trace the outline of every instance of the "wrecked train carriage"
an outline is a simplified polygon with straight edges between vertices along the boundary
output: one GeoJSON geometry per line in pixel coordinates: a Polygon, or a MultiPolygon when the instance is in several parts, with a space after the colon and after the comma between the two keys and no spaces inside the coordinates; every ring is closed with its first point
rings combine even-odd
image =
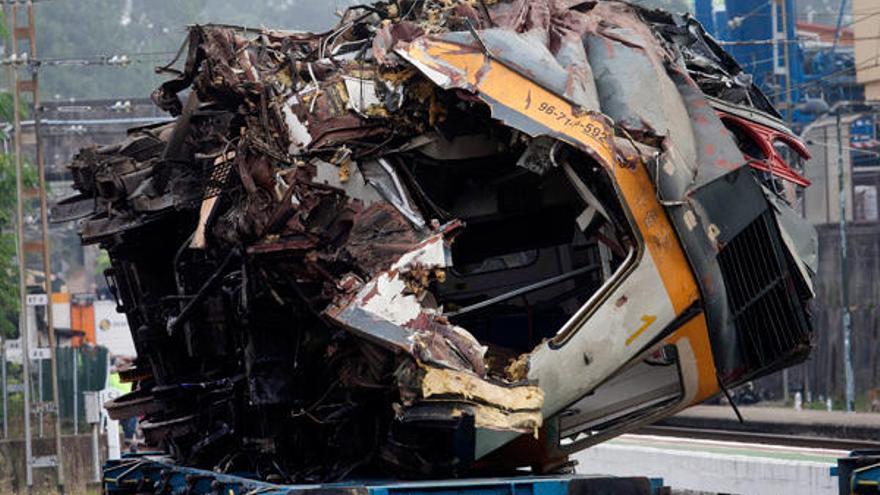
{"type": "Polygon", "coordinates": [[[815,235],[791,208],[805,182],[791,160],[807,153],[741,69],[691,19],[611,1],[516,0],[493,2],[406,2],[351,8],[333,31],[317,35],[203,26],[191,28],[184,69],[155,93],[155,101],[178,118],[171,124],[135,130],[125,144],[80,152],[71,166],[81,195],[58,207],[57,218],[83,217],[82,240],[108,248],[113,265],[107,275],[133,330],[139,358],[130,372],[139,390],[108,405],[114,417],[141,415],[144,434],[185,464],[290,481],[325,481],[381,472],[402,476],[496,473],[530,465],[535,473],[564,469],[567,454],[664,417],[748,380],[804,359],[811,343],[807,311],[815,260],[815,235]]]}

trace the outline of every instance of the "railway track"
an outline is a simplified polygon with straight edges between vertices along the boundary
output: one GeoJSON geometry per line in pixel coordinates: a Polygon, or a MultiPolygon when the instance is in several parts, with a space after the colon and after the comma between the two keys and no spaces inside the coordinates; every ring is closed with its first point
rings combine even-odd
{"type": "Polygon", "coordinates": [[[818,449],[841,450],[847,451],[871,449],[880,449],[880,440],[876,441],[857,439],[835,438],[780,434],[746,431],[698,428],[678,426],[664,426],[652,425],[639,430],[636,434],[734,442],[786,446],[818,449]]]}

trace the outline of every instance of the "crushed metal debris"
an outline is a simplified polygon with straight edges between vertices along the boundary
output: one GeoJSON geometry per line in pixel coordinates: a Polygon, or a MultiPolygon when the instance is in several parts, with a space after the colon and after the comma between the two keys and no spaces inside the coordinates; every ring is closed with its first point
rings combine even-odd
{"type": "Polygon", "coordinates": [[[808,181],[799,172],[808,152],[741,68],[690,18],[610,0],[401,0],[349,8],[333,30],[317,34],[204,25],[190,27],[182,59],[161,69],[174,76],[154,92],[154,102],[177,119],[171,123],[133,129],[125,143],[81,150],[70,165],[79,194],[55,207],[55,221],[79,220],[83,241],[109,250],[108,283],[130,323],[137,349],[137,390],[106,405],[114,418],[139,416],[146,439],[184,464],[290,482],[331,481],[360,476],[430,477],[566,470],[568,454],[674,413],[736,385],[798,362],[809,353],[811,334],[807,310],[816,260],[816,235],[792,210],[808,181]]]}

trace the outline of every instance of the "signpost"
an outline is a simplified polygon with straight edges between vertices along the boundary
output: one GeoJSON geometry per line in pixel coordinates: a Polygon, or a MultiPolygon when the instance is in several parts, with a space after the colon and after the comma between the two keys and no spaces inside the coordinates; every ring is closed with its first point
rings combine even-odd
{"type": "Polygon", "coordinates": [[[34,349],[30,349],[30,360],[35,361],[47,360],[51,359],[51,352],[49,348],[36,348],[34,349]]]}
{"type": "Polygon", "coordinates": [[[40,306],[48,306],[48,296],[45,294],[26,294],[26,302],[27,306],[33,306],[31,307],[40,306]]]}

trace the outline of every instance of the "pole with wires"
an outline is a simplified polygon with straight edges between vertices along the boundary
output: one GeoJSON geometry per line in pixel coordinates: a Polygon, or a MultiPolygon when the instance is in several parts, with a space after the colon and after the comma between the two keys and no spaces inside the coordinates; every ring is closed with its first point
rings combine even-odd
{"type": "MultiPolygon", "coordinates": [[[[41,145],[40,118],[40,102],[37,66],[27,66],[32,78],[24,80],[16,67],[11,71],[14,112],[14,137],[16,170],[17,214],[19,253],[19,284],[22,320],[21,327],[23,371],[25,379],[25,455],[27,487],[33,486],[33,470],[37,468],[56,470],[57,491],[63,494],[65,487],[58,390],[57,347],[52,306],[52,285],[49,240],[48,204],[45,163],[41,145]],[[33,330],[39,338],[39,328],[29,328],[27,315],[28,301],[27,267],[28,253],[39,254],[42,262],[42,302],[36,297],[32,305],[44,307],[48,348],[37,347],[35,358],[40,367],[40,400],[34,412],[30,388],[30,363],[31,359],[29,334],[33,330]],[[34,141],[37,170],[37,190],[25,191],[22,149],[23,138],[21,105],[26,102],[24,96],[27,92],[31,94],[30,103],[34,111],[34,141]],[[35,411],[40,419],[38,430],[43,431],[43,413],[51,413],[54,418],[54,455],[33,456],[30,419],[35,411]],[[25,217],[24,213],[26,196],[39,198],[39,220],[40,236],[39,241],[25,242],[25,217]],[[42,364],[46,357],[50,359],[52,392],[51,402],[43,402],[42,397],[42,364]]],[[[35,16],[32,1],[24,2],[27,23],[20,24],[18,5],[12,5],[10,18],[11,28],[10,33],[12,52],[17,53],[23,39],[27,58],[36,58],[35,16]]]]}
{"type": "Polygon", "coordinates": [[[845,9],[847,4],[847,0],[840,0],[840,4],[837,19],[837,23],[832,46],[830,50],[832,56],[835,52],[840,40],[843,22],[843,18],[845,13],[845,9]]]}
{"type": "Polygon", "coordinates": [[[837,152],[839,216],[840,258],[840,284],[843,343],[843,357],[845,381],[845,408],[847,412],[853,412],[855,396],[854,374],[852,354],[852,338],[851,317],[849,309],[847,238],[846,227],[846,190],[842,119],[843,105],[839,105],[836,112],[837,152]]]}
{"type": "MultiPolygon", "coordinates": [[[[30,341],[27,311],[27,279],[25,241],[24,188],[24,167],[21,151],[21,107],[20,96],[17,90],[19,79],[17,71],[12,71],[14,126],[14,156],[16,176],[16,224],[19,286],[18,284],[20,309],[19,318],[19,334],[21,341],[22,354],[23,404],[24,434],[25,438],[26,486],[30,489],[33,485],[33,467],[32,463],[33,451],[31,433],[31,398],[30,341]]],[[[13,50],[16,49],[16,41],[13,37],[13,50]]],[[[12,16],[16,16],[16,11],[13,7],[12,16]]],[[[13,26],[16,24],[13,18],[13,26]]]]}
{"type": "MultiPolygon", "coordinates": [[[[793,119],[793,99],[792,76],[790,52],[790,43],[783,43],[783,53],[785,69],[785,80],[786,96],[785,100],[786,108],[786,118],[788,126],[791,127],[793,119]]],[[[789,14],[787,6],[788,0],[779,0],[781,7],[781,19],[783,28],[784,40],[790,37],[788,21],[789,14]]]]}

